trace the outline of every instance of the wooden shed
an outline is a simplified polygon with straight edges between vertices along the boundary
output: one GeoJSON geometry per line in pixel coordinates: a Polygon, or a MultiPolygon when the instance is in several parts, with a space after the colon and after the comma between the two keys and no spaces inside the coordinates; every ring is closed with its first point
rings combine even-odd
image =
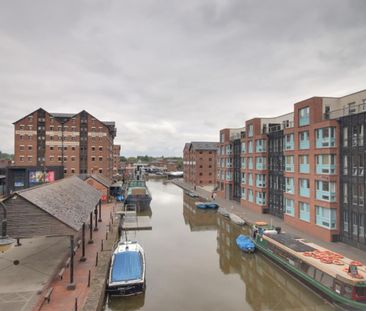
{"type": "MultiPolygon", "coordinates": [[[[93,220],[94,217],[94,230],[98,230],[97,222],[101,221],[100,214],[100,193],[95,189],[84,182],[76,176],[72,176],[52,183],[17,191],[3,201],[5,205],[7,214],[7,235],[13,239],[40,237],[43,236],[70,236],[70,254],[71,266],[70,273],[73,274],[74,243],[75,239],[81,239],[82,249],[82,258],[79,260],[85,261],[85,236],[86,224],[88,224],[90,233],[88,242],[92,242],[93,220]],[[99,208],[99,220],[98,217],[98,206],[99,208]]],[[[70,288],[74,289],[73,280],[73,275],[70,275],[70,288]]]]}
{"type": "Polygon", "coordinates": [[[88,184],[93,187],[100,192],[100,199],[103,201],[101,202],[105,202],[109,201],[110,197],[110,188],[112,184],[110,180],[99,174],[93,174],[91,175],[87,175],[84,180],[88,184]]]}

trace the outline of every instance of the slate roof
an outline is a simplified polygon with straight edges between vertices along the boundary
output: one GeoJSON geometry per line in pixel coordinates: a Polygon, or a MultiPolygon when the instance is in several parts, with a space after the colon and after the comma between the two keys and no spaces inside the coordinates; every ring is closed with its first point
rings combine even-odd
{"type": "Polygon", "coordinates": [[[108,179],[102,175],[98,174],[82,174],[78,175],[80,179],[84,181],[88,179],[88,178],[92,178],[103,185],[109,188],[112,184],[111,180],[108,179]]]}
{"type": "Polygon", "coordinates": [[[54,117],[57,118],[71,118],[75,116],[76,115],[78,114],[76,113],[54,113],[50,112],[49,114],[54,117]]]}
{"type": "Polygon", "coordinates": [[[218,142],[191,142],[191,148],[194,150],[217,150],[218,148],[218,142]]]}
{"type": "Polygon", "coordinates": [[[98,174],[93,174],[89,176],[105,186],[109,188],[112,184],[112,182],[108,179],[102,175],[98,174]]]}
{"type": "Polygon", "coordinates": [[[94,210],[100,199],[100,193],[95,189],[76,176],[72,176],[67,178],[56,181],[56,182],[22,190],[14,193],[17,194],[56,218],[76,231],[81,229],[83,223],[88,221],[90,213],[94,210]]]}

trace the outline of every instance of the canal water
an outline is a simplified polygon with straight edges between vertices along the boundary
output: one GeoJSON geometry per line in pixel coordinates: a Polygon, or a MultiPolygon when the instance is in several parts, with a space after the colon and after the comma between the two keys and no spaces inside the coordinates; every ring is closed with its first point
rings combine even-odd
{"type": "Polygon", "coordinates": [[[246,230],[235,225],[214,211],[197,210],[194,205],[194,199],[184,194],[183,190],[170,183],[165,185],[160,181],[149,181],[148,186],[152,194],[151,210],[146,213],[151,216],[152,231],[130,232],[128,238],[138,240],[146,252],[147,269],[145,294],[137,296],[120,298],[113,297],[107,299],[105,311],[130,310],[169,311],[205,310],[209,311],[284,310],[336,310],[333,306],[284,272],[262,255],[258,253],[253,255],[243,254],[236,247],[235,238],[246,230]]]}

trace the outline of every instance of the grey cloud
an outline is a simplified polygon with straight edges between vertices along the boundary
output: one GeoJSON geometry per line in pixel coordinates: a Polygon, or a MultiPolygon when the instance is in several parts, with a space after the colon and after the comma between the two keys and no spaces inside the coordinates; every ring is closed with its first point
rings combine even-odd
{"type": "Polygon", "coordinates": [[[364,13],[366,9],[366,2],[362,0],[304,0],[300,1],[284,0],[245,1],[241,0],[215,0],[189,1],[167,0],[55,1],[44,0],[26,1],[15,0],[0,2],[0,106],[3,116],[0,120],[0,150],[11,152],[13,148],[13,121],[40,107],[50,111],[78,112],[84,109],[103,120],[116,120],[118,129],[117,142],[122,144],[123,154],[180,155],[185,141],[218,139],[219,128],[242,126],[245,120],[257,116],[274,116],[290,111],[294,102],[315,95],[339,96],[365,88],[364,80],[366,69],[364,58],[366,50],[364,13]]]}

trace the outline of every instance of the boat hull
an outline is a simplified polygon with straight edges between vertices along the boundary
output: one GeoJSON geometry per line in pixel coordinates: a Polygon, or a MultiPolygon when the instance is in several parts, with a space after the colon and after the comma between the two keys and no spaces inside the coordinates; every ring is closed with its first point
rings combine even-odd
{"type": "Polygon", "coordinates": [[[128,204],[135,204],[137,208],[137,212],[138,211],[142,209],[145,209],[149,207],[152,199],[150,196],[138,196],[130,195],[126,198],[125,203],[128,204]]]}
{"type": "Polygon", "coordinates": [[[145,287],[144,282],[139,282],[137,283],[125,285],[112,285],[108,286],[107,291],[107,293],[111,296],[132,296],[141,294],[145,291],[145,287]]]}
{"type": "Polygon", "coordinates": [[[275,255],[275,254],[266,248],[262,243],[257,240],[258,239],[254,239],[254,243],[258,251],[260,251],[270,259],[280,266],[283,269],[299,280],[313,290],[318,294],[335,304],[347,310],[354,311],[365,310],[366,304],[362,303],[352,300],[346,298],[338,295],[330,289],[320,283],[317,282],[306,274],[296,268],[284,260],[275,255]]]}

